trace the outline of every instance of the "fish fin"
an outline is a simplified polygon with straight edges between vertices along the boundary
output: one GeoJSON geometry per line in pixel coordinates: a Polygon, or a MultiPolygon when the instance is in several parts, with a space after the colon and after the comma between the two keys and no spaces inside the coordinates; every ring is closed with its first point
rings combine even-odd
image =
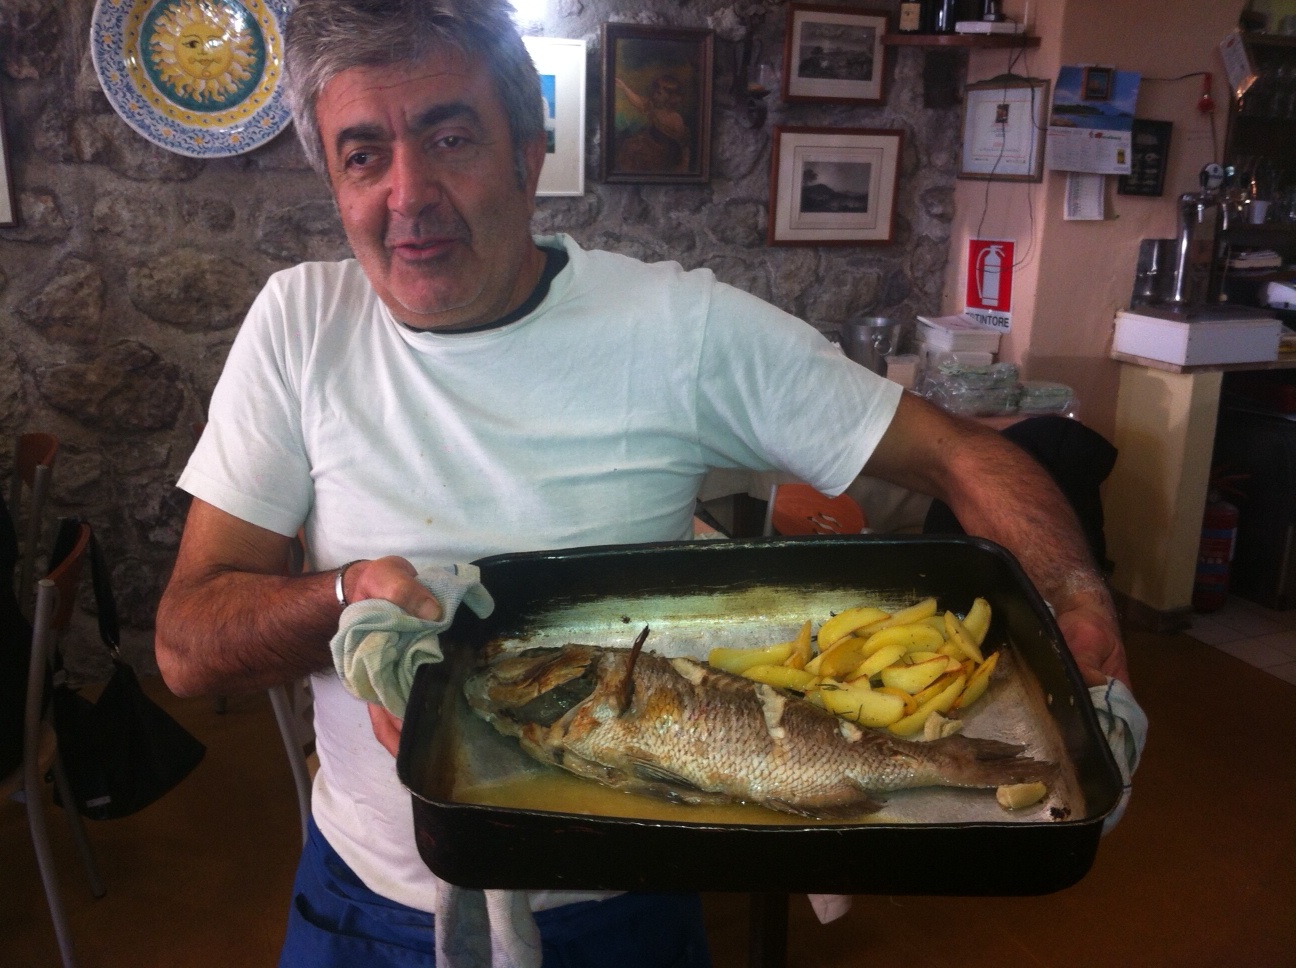
{"type": "Polygon", "coordinates": [[[777,799],[761,800],[762,805],[781,812],[804,817],[815,820],[848,820],[857,819],[862,815],[875,813],[884,805],[861,792],[848,799],[835,798],[818,802],[806,801],[795,803],[777,799]]]}
{"type": "Polygon", "coordinates": [[[632,767],[631,772],[635,777],[651,785],[658,785],[667,787],[673,790],[690,793],[705,792],[693,782],[678,774],[657,764],[643,760],[631,758],[632,767]]]}
{"type": "Polygon", "coordinates": [[[1024,755],[1024,747],[998,741],[955,734],[926,744],[933,754],[939,751],[942,762],[939,769],[946,782],[956,786],[989,788],[1007,784],[1050,780],[1057,773],[1057,764],[1047,761],[1037,760],[1024,755]]]}

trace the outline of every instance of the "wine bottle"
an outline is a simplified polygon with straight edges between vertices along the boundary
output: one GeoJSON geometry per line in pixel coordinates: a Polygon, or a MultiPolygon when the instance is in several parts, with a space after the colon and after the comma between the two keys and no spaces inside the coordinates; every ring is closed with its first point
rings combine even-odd
{"type": "Polygon", "coordinates": [[[957,0],[937,0],[935,7],[935,15],[932,30],[936,33],[954,33],[958,15],[958,5],[957,0]]]}

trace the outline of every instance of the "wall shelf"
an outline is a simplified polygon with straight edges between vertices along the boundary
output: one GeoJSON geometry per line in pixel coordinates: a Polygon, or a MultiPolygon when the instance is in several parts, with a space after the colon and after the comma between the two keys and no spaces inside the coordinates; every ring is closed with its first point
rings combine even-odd
{"type": "Polygon", "coordinates": [[[912,46],[932,48],[1016,48],[1039,47],[1040,37],[1023,34],[887,34],[882,37],[882,44],[889,46],[912,46]]]}

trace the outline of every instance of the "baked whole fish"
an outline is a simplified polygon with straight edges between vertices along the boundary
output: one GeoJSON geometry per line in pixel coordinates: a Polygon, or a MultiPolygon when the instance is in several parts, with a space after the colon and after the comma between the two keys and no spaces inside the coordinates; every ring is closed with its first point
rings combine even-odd
{"type": "Polygon", "coordinates": [[[1020,746],[959,735],[918,743],[852,724],[790,693],[726,673],[689,658],[667,658],[645,651],[572,644],[497,654],[467,679],[464,692],[472,709],[502,734],[517,737],[523,750],[536,759],[609,786],[690,803],[743,802],[813,818],[848,817],[880,809],[879,795],[902,789],[933,786],[992,788],[1005,784],[1047,780],[1055,766],[1022,756],[1020,746]]]}

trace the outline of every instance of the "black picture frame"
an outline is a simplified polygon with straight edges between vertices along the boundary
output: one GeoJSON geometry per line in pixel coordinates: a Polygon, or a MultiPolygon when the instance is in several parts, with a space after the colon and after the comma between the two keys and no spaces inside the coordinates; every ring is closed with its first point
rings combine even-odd
{"type": "Polygon", "coordinates": [[[602,27],[602,131],[601,176],[606,183],[704,184],[710,180],[714,34],[709,30],[606,23],[602,27]]]}
{"type": "Polygon", "coordinates": [[[1118,177],[1117,194],[1131,196],[1159,197],[1163,194],[1166,175],[1173,124],[1167,121],[1134,118],[1132,123],[1131,140],[1131,173],[1118,177]]]}
{"type": "Polygon", "coordinates": [[[1081,88],[1082,99],[1088,101],[1103,101],[1110,100],[1113,87],[1114,69],[1110,67],[1086,66],[1084,70],[1081,88]]]}

